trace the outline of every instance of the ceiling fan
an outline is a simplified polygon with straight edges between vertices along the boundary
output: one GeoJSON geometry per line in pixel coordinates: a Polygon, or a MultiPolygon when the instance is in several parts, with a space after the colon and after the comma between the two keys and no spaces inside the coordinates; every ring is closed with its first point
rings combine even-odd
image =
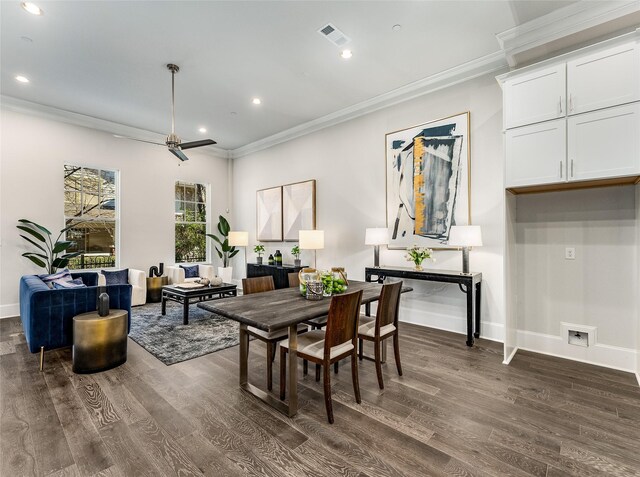
{"type": "Polygon", "coordinates": [[[183,152],[183,150],[216,144],[216,141],[209,139],[200,140],[182,143],[180,139],[175,133],[175,96],[174,92],[175,74],[180,71],[177,65],[169,63],[165,66],[171,71],[172,77],[171,99],[172,111],[172,122],[171,133],[168,135],[164,144],[126,136],[116,135],[116,137],[125,138],[134,140],[168,147],[169,151],[182,161],[188,160],[188,158],[183,152]]]}

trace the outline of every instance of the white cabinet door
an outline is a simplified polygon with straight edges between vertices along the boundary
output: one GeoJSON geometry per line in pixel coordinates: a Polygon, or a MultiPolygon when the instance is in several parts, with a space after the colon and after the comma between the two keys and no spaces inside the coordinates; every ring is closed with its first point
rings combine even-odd
{"type": "Polygon", "coordinates": [[[507,130],[505,146],[506,158],[506,188],[522,186],[566,182],[566,119],[561,119],[543,123],[507,130]]]}
{"type": "Polygon", "coordinates": [[[569,180],[582,180],[606,178],[640,174],[640,103],[631,104],[583,114],[568,118],[568,164],[569,180]]]}
{"type": "Polygon", "coordinates": [[[563,117],[566,113],[565,100],[565,91],[566,67],[565,63],[508,79],[504,85],[505,128],[507,129],[563,117]]]}
{"type": "Polygon", "coordinates": [[[568,62],[567,67],[568,114],[576,114],[635,101],[640,99],[640,50],[634,42],[629,44],[621,45],[568,62]]]}

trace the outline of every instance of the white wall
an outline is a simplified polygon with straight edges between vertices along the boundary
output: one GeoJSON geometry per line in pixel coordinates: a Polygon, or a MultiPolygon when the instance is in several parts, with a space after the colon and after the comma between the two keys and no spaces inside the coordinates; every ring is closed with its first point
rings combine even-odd
{"type": "Polygon", "coordinates": [[[115,138],[110,134],[2,109],[2,138],[0,170],[0,244],[0,316],[14,316],[18,314],[18,288],[20,275],[42,272],[19,254],[27,250],[15,227],[19,218],[27,218],[42,224],[53,231],[63,228],[63,164],[67,163],[119,170],[121,183],[120,266],[147,270],[160,262],[171,264],[174,260],[174,184],[176,180],[195,181],[211,184],[212,193],[210,214],[217,223],[217,216],[227,208],[227,160],[210,156],[198,150],[189,150],[190,160],[182,165],[166,149],[159,146],[115,138]]]}
{"type": "MultiPolygon", "coordinates": [[[[317,179],[317,228],[325,230],[325,249],[318,252],[318,267],[344,266],[352,279],[364,279],[364,266],[372,266],[373,250],[363,244],[365,228],[385,225],[385,133],[466,111],[471,112],[471,199],[472,223],[482,226],[484,247],[471,251],[471,269],[483,273],[483,335],[499,340],[503,339],[504,307],[503,276],[504,212],[501,91],[493,76],[486,76],[402,103],[238,159],[233,160],[233,227],[250,231],[251,246],[256,243],[255,225],[256,221],[255,194],[258,189],[309,179],[317,179]]],[[[416,292],[403,296],[402,320],[463,332],[466,318],[465,297],[456,286],[413,282],[416,292]]],[[[433,268],[461,270],[461,253],[453,251],[436,252],[437,261],[433,268]]],[[[403,258],[403,252],[382,250],[380,258],[383,265],[410,266],[403,258]]],[[[291,261],[290,250],[293,244],[265,244],[268,254],[280,248],[286,263],[291,261]]],[[[243,258],[235,259],[235,277],[242,276],[243,258]]],[[[303,251],[303,262],[312,263],[313,255],[303,251]]],[[[249,262],[255,255],[249,252],[249,262]]]]}
{"type": "Polygon", "coordinates": [[[519,343],[521,347],[630,370],[635,369],[636,331],[638,320],[638,224],[635,191],[633,185],[582,190],[522,195],[517,197],[516,234],[517,262],[516,281],[519,343]],[[568,345],[566,336],[561,335],[561,322],[597,327],[597,348],[585,349],[568,345]],[[576,260],[565,260],[565,247],[576,247],[576,260]]]}

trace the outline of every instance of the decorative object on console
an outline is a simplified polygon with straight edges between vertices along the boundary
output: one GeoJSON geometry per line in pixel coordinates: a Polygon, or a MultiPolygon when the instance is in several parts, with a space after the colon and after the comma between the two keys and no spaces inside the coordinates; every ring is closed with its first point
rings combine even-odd
{"type": "Polygon", "coordinates": [[[229,234],[231,230],[229,223],[226,218],[220,215],[217,227],[220,237],[219,237],[214,234],[205,234],[214,240],[217,244],[215,247],[219,257],[223,260],[223,267],[218,267],[218,275],[221,276],[225,283],[230,283],[232,276],[232,267],[229,266],[229,260],[237,254],[239,250],[229,244],[229,234]]]}
{"type": "Polygon", "coordinates": [[[464,225],[469,223],[470,211],[470,169],[469,112],[456,115],[387,134],[386,139],[387,224],[390,231],[389,248],[401,249],[416,243],[421,246],[446,248],[449,244],[450,229],[454,225],[464,225]]]}
{"type": "Polygon", "coordinates": [[[105,292],[101,293],[100,294],[98,300],[98,315],[101,317],[107,316],[109,313],[109,295],[105,292]]]}
{"type": "Polygon", "coordinates": [[[282,255],[280,251],[278,250],[277,249],[274,255],[274,264],[277,266],[282,266],[283,262],[282,255]]]}
{"type": "Polygon", "coordinates": [[[307,181],[289,184],[282,186],[282,216],[284,241],[298,241],[298,231],[308,229],[315,229],[316,225],[316,180],[309,180],[307,181]]]}
{"type": "Polygon", "coordinates": [[[433,250],[415,245],[407,248],[407,252],[405,256],[406,260],[414,262],[415,270],[420,271],[422,270],[422,262],[426,259],[431,259],[435,261],[433,257],[433,250]]]}
{"type": "Polygon", "coordinates": [[[275,265],[275,260],[273,255],[271,253],[268,258],[268,265],[275,265]]]}
{"type": "Polygon", "coordinates": [[[258,255],[256,261],[257,264],[262,264],[263,259],[262,255],[265,251],[265,247],[261,244],[256,244],[253,250],[257,255],[258,255]]]}
{"type": "Polygon", "coordinates": [[[282,241],[283,236],[282,229],[282,186],[270,188],[256,191],[257,240],[262,241],[282,241]]]}
{"type": "Polygon", "coordinates": [[[386,245],[389,243],[388,228],[367,228],[365,234],[365,245],[374,245],[374,267],[380,267],[379,258],[379,245],[386,245]]]}
{"type": "Polygon", "coordinates": [[[51,238],[51,232],[44,227],[36,223],[26,219],[20,219],[17,228],[31,236],[19,235],[24,239],[39,250],[38,252],[26,252],[21,255],[38,266],[45,269],[47,273],[52,274],[56,272],[58,268],[63,268],[67,266],[70,259],[81,254],[81,252],[64,253],[76,244],[72,241],[60,240],[67,230],[78,225],[78,222],[61,230],[54,243],[51,238]],[[62,256],[58,256],[63,252],[62,256]]]}
{"type": "Polygon", "coordinates": [[[294,258],[294,266],[299,267],[301,264],[300,256],[301,252],[299,245],[295,245],[292,249],[291,251],[292,255],[294,258]]]}
{"type": "Polygon", "coordinates": [[[164,273],[164,263],[160,262],[158,267],[154,266],[150,267],[149,272],[149,278],[156,277],[161,277],[164,273]]]}
{"type": "Polygon", "coordinates": [[[320,230],[299,230],[299,245],[300,249],[307,250],[314,250],[314,269],[317,265],[317,261],[316,250],[324,248],[324,231],[320,230]]]}
{"type": "Polygon", "coordinates": [[[462,248],[462,272],[465,274],[469,274],[469,249],[473,246],[482,246],[481,228],[478,226],[467,225],[469,226],[454,226],[452,227],[449,241],[450,245],[462,248]]]}

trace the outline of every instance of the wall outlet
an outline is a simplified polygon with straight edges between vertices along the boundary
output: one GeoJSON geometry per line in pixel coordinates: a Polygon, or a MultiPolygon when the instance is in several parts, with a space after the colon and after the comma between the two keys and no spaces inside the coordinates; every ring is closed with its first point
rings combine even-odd
{"type": "Polygon", "coordinates": [[[568,341],[569,344],[574,345],[585,347],[589,347],[589,333],[583,331],[569,330],[568,341]]]}
{"type": "Polygon", "coordinates": [[[565,248],[565,259],[568,260],[575,260],[576,255],[575,248],[573,247],[569,247],[565,248]]]}

